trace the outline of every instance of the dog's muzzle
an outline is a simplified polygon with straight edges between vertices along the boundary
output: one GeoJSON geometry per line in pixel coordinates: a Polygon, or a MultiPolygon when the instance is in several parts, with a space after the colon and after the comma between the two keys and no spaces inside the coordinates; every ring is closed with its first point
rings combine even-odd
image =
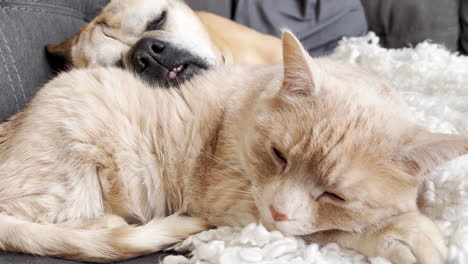
{"type": "Polygon", "coordinates": [[[129,61],[134,71],[140,75],[145,80],[151,83],[156,83],[165,86],[176,86],[187,80],[204,70],[209,68],[209,65],[201,58],[191,53],[190,51],[176,47],[169,42],[165,42],[154,38],[145,38],[136,43],[131,51],[129,61]]]}

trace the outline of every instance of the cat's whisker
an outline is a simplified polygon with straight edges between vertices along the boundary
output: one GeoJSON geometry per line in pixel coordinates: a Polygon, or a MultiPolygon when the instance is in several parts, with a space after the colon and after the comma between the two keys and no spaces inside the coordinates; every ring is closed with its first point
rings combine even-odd
{"type": "Polygon", "coordinates": [[[218,163],[223,165],[237,172],[247,180],[249,180],[249,178],[247,174],[241,170],[237,168],[233,165],[217,157],[205,150],[202,150],[201,153],[207,157],[218,163]]]}
{"type": "Polygon", "coordinates": [[[252,183],[251,182],[246,180],[247,179],[239,178],[232,178],[228,179],[232,182],[233,182],[240,185],[239,187],[244,187],[242,188],[250,189],[252,187],[252,183]]]}
{"type": "Polygon", "coordinates": [[[175,88],[177,89],[173,89],[170,91],[175,91],[176,94],[181,97],[183,101],[190,111],[192,114],[193,112],[193,110],[191,106],[188,102],[184,94],[184,92],[183,94],[179,88],[175,88]]]}
{"type": "Polygon", "coordinates": [[[223,187],[219,186],[221,187],[214,188],[214,190],[221,190],[233,192],[243,194],[250,196],[254,195],[250,192],[236,189],[227,188],[223,187]]]}
{"type": "Polygon", "coordinates": [[[237,205],[256,205],[255,201],[253,200],[245,200],[236,198],[232,197],[234,198],[224,198],[222,201],[222,203],[233,202],[237,205]]]}
{"type": "MultiPolygon", "coordinates": [[[[219,172],[216,174],[221,175],[226,174],[226,176],[224,179],[229,181],[231,182],[240,188],[251,189],[253,186],[251,182],[246,180],[247,179],[239,178],[233,178],[232,175],[223,170],[213,170],[215,173],[215,171],[219,172]]],[[[196,173],[197,175],[202,176],[202,173],[196,173]]],[[[221,187],[220,188],[221,190],[221,187]]]]}
{"type": "Polygon", "coordinates": [[[232,178],[228,180],[233,184],[229,186],[234,186],[238,188],[236,189],[230,188],[226,188],[227,185],[220,186],[216,187],[216,189],[221,190],[237,190],[235,191],[240,192],[250,193],[251,192],[245,190],[252,190],[251,189],[252,186],[251,183],[247,183],[241,180],[232,178]],[[244,190],[242,190],[243,188],[244,190]]]}

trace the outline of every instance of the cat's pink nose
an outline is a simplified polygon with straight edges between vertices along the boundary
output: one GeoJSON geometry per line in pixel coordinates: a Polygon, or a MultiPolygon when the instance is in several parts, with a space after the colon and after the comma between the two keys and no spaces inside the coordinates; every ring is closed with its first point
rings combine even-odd
{"type": "Polygon", "coordinates": [[[270,205],[269,208],[272,216],[275,221],[287,221],[289,220],[288,216],[284,214],[279,212],[275,209],[273,205],[270,205]]]}

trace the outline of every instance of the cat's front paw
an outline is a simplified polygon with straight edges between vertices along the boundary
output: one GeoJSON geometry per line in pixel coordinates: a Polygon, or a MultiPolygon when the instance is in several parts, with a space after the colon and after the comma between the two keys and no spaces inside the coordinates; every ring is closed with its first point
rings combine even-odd
{"type": "Polygon", "coordinates": [[[396,263],[409,264],[418,263],[416,258],[409,247],[400,241],[392,238],[387,238],[389,239],[384,239],[383,243],[379,244],[376,255],[387,258],[393,262],[391,263],[396,263]]]}
{"type": "Polygon", "coordinates": [[[444,239],[436,225],[428,218],[419,213],[408,213],[389,218],[383,223],[383,227],[375,231],[371,232],[368,242],[375,242],[373,255],[377,255],[385,257],[394,263],[403,264],[411,264],[415,263],[426,264],[441,264],[445,262],[447,255],[447,248],[444,239]]]}
{"type": "Polygon", "coordinates": [[[447,257],[447,248],[444,239],[437,226],[427,217],[417,212],[413,212],[391,217],[387,219],[375,226],[359,233],[336,231],[331,231],[309,235],[305,239],[309,241],[324,244],[334,242],[343,247],[353,249],[369,257],[384,257],[396,264],[440,264],[444,263],[447,257]]]}

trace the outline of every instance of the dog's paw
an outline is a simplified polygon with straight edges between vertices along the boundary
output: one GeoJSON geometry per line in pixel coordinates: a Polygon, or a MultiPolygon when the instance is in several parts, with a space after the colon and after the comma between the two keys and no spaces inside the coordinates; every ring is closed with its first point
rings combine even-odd
{"type": "Polygon", "coordinates": [[[441,264],[445,262],[447,255],[447,248],[445,244],[444,239],[436,225],[428,218],[418,213],[409,213],[389,218],[383,223],[383,227],[376,231],[372,232],[368,237],[369,241],[375,243],[373,255],[385,257],[394,263],[403,264],[411,264],[415,263],[426,264],[441,264]]]}

